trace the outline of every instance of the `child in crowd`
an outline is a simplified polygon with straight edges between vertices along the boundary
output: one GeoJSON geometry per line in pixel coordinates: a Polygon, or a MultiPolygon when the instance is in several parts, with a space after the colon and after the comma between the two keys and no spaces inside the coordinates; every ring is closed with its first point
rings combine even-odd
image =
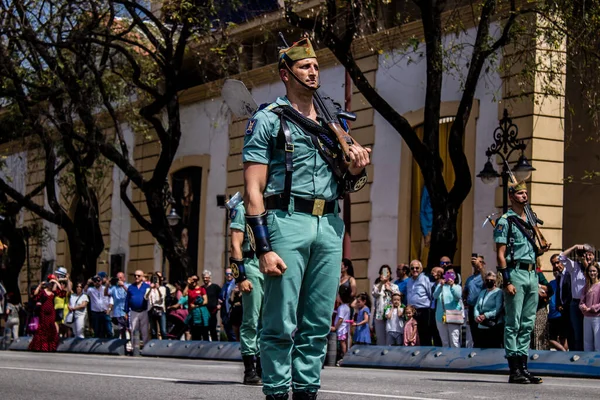
{"type": "Polygon", "coordinates": [[[404,312],[407,321],[404,327],[404,346],[419,346],[420,344],[417,328],[417,322],[415,318],[417,312],[415,306],[407,306],[404,312]]]}
{"type": "Polygon", "coordinates": [[[392,296],[392,305],[386,313],[385,315],[386,321],[386,344],[389,346],[399,346],[403,345],[404,321],[403,317],[404,311],[401,301],[401,293],[394,293],[392,296]]]}
{"type": "Polygon", "coordinates": [[[350,323],[348,322],[351,317],[351,312],[348,299],[349,296],[340,296],[341,303],[338,307],[336,311],[336,322],[334,327],[331,329],[336,332],[337,336],[337,340],[339,344],[340,348],[339,359],[342,359],[347,351],[348,341],[348,336],[350,323]]]}
{"type": "Polygon", "coordinates": [[[371,344],[371,339],[369,325],[370,316],[371,314],[369,304],[369,297],[366,292],[359,293],[352,304],[356,311],[356,321],[351,324],[355,329],[353,340],[355,344],[371,344]]]}

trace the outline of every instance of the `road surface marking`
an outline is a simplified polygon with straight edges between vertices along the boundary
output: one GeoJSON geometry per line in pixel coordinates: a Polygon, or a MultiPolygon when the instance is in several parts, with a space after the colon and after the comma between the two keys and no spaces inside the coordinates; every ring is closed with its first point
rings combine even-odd
{"type": "Polygon", "coordinates": [[[397,395],[393,395],[379,394],[369,393],[351,392],[330,390],[326,390],[320,389],[318,393],[340,394],[345,395],[351,395],[364,397],[387,398],[395,399],[418,400],[441,400],[443,399],[430,398],[409,396],[397,395]]]}
{"type": "MultiPolygon", "coordinates": [[[[0,367],[0,370],[11,370],[30,371],[41,372],[58,373],[78,375],[85,375],[133,379],[150,380],[172,382],[193,382],[189,379],[143,376],[125,375],[92,372],[74,371],[33,368],[11,367],[0,367]]],[[[330,390],[320,390],[320,392],[324,393],[348,395],[354,395],[366,397],[389,398],[394,399],[417,400],[442,400],[442,399],[408,396],[365,393],[338,391],[330,390]]],[[[248,387],[247,385],[239,384],[240,387],[248,387]]]]}

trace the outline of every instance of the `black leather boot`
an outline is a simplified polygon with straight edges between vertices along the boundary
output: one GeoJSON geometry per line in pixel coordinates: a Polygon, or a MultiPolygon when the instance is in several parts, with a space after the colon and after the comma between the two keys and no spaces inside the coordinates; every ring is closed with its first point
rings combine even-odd
{"type": "Polygon", "coordinates": [[[255,360],[255,368],[256,374],[260,379],[260,384],[262,384],[262,369],[261,360],[260,356],[256,356],[255,360]]]}
{"type": "Polygon", "coordinates": [[[254,364],[254,356],[251,355],[247,356],[243,356],[244,368],[245,366],[243,384],[248,385],[259,385],[262,383],[260,377],[257,375],[254,364]]]}
{"type": "Polygon", "coordinates": [[[521,374],[527,378],[531,383],[535,384],[539,384],[543,383],[543,379],[542,378],[533,376],[528,370],[528,358],[527,354],[522,356],[518,356],[520,357],[520,368],[521,374]]]}
{"type": "Polygon", "coordinates": [[[289,394],[287,393],[283,393],[285,394],[280,394],[268,395],[266,396],[266,400],[285,400],[289,399],[289,394]]]}
{"type": "Polygon", "coordinates": [[[527,384],[531,383],[529,379],[521,372],[520,365],[521,364],[519,356],[512,356],[507,358],[508,362],[510,371],[509,379],[508,383],[527,384]]]}
{"type": "Polygon", "coordinates": [[[292,400],[313,400],[317,399],[317,392],[294,392],[292,395],[292,400]]]}

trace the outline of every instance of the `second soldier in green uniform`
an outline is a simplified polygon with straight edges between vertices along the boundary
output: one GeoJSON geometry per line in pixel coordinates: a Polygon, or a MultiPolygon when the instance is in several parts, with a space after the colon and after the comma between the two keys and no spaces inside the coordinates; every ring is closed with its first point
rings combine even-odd
{"type": "Polygon", "coordinates": [[[508,361],[510,370],[509,383],[542,383],[542,379],[534,376],[528,371],[527,364],[530,343],[535,321],[538,302],[538,280],[536,272],[536,260],[539,250],[536,245],[534,235],[531,224],[528,220],[524,208],[528,199],[526,184],[522,182],[509,187],[509,196],[511,203],[511,208],[508,212],[498,219],[494,232],[494,238],[497,248],[497,268],[503,279],[503,284],[506,291],[505,300],[505,321],[504,344],[506,357],[508,361]]]}
{"type": "Polygon", "coordinates": [[[264,290],[263,286],[264,278],[259,269],[258,261],[251,249],[245,233],[246,226],[245,209],[243,201],[230,210],[231,250],[230,267],[242,294],[243,316],[240,332],[240,341],[242,358],[244,363],[244,374],[243,383],[249,385],[258,385],[262,384],[261,376],[262,372],[258,341],[260,329],[260,318],[262,307],[264,290]]]}

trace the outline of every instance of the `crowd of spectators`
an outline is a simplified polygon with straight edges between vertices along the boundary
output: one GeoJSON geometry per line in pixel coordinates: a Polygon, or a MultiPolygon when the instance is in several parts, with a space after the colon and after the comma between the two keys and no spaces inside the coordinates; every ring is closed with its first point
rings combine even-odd
{"type": "MultiPolygon", "coordinates": [[[[213,283],[210,271],[204,271],[202,284],[196,274],[184,281],[170,285],[159,271],[147,277],[140,269],[133,274],[134,282],[130,285],[122,271],[111,278],[102,272],[85,282],[72,282],[65,268],[60,267],[43,282],[30,288],[30,300],[22,306],[0,284],[0,297],[5,329],[3,341],[12,340],[23,334],[34,336],[30,349],[41,351],[55,351],[60,337],[129,338],[137,330],[143,342],[155,339],[218,340],[218,316],[222,323],[223,340],[238,341],[243,306],[240,292],[229,269],[225,270],[225,282],[223,287],[213,283]]],[[[492,270],[488,270],[483,256],[474,254],[471,260],[472,274],[461,284],[460,267],[455,267],[447,256],[427,273],[419,260],[397,265],[395,278],[389,265],[381,266],[370,293],[358,292],[352,261],[342,260],[339,291],[331,330],[336,334],[339,345],[338,358],[342,358],[352,344],[372,344],[392,346],[426,346],[502,348],[504,332],[504,295],[501,280],[492,270]]],[[[600,282],[594,248],[589,245],[575,245],[551,257],[553,280],[548,282],[538,263],[538,309],[531,344],[532,349],[565,351],[569,350],[600,351],[600,282]]]]}
{"type": "MultiPolygon", "coordinates": [[[[501,279],[493,270],[487,270],[484,256],[473,254],[471,260],[472,274],[463,282],[459,272],[461,268],[453,265],[449,257],[443,257],[427,274],[419,260],[397,266],[395,280],[390,265],[382,265],[370,293],[357,293],[351,260],[343,259],[338,301],[331,330],[336,332],[338,341],[338,358],[341,359],[351,344],[372,344],[392,346],[417,346],[503,348],[504,332],[504,292],[501,279]]],[[[567,351],[571,350],[600,351],[600,287],[599,266],[595,259],[595,251],[591,245],[576,245],[551,257],[553,280],[547,281],[539,259],[537,272],[539,300],[535,326],[530,343],[531,349],[567,351]]]]}
{"type": "Polygon", "coordinates": [[[226,280],[222,288],[213,282],[211,271],[204,271],[202,283],[197,275],[192,275],[185,282],[167,283],[165,277],[159,272],[147,276],[143,271],[137,270],[133,275],[133,283],[128,283],[124,273],[120,272],[111,278],[103,271],[86,281],[73,283],[65,267],[60,267],[43,281],[30,288],[30,299],[22,307],[13,294],[4,292],[4,287],[0,285],[1,310],[5,329],[1,344],[5,347],[13,340],[22,335],[34,336],[29,349],[39,351],[56,351],[60,337],[71,337],[120,338],[130,340],[134,332],[138,332],[143,344],[152,339],[198,340],[219,341],[218,318],[222,323],[223,340],[233,341],[238,340],[241,320],[241,295],[230,270],[226,270],[226,280]]]}

